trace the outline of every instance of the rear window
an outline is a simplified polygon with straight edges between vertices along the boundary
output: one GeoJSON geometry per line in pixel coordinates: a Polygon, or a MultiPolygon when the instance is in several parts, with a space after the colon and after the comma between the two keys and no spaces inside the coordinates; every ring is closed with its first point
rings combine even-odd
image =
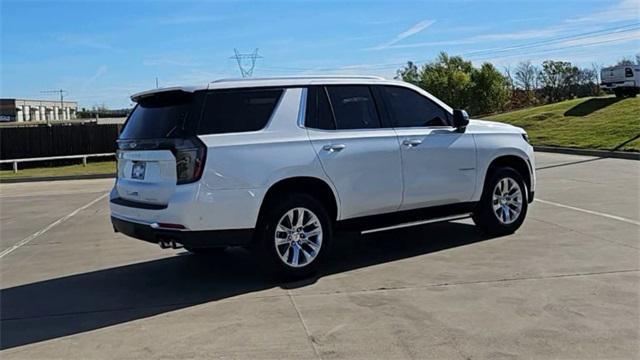
{"type": "Polygon", "coordinates": [[[283,89],[249,89],[243,90],[215,91],[208,93],[206,97],[204,113],[199,125],[198,134],[215,134],[237,132],[257,131],[265,127],[271,116],[283,92],[283,89]]]}
{"type": "Polygon", "coordinates": [[[173,91],[160,93],[145,97],[139,100],[137,105],[134,109],[126,123],[120,135],[120,139],[151,139],[172,138],[184,136],[184,129],[187,118],[190,112],[193,100],[193,94],[181,91],[173,91]]]}

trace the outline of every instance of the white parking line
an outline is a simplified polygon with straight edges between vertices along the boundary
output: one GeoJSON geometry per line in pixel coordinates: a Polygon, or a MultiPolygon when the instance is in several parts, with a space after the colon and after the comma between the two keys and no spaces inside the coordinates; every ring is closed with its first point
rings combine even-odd
{"type": "Polygon", "coordinates": [[[45,233],[52,228],[61,223],[69,219],[81,211],[91,206],[101,200],[105,198],[109,193],[105,193],[87,204],[79,208],[59,219],[50,224],[44,228],[31,235],[10,247],[1,252],[0,253],[0,259],[14,251],[22,246],[27,244],[34,239],[41,235],[45,233]]]}
{"type": "Polygon", "coordinates": [[[624,222],[640,226],[640,221],[638,221],[618,216],[580,208],[562,204],[540,199],[535,199],[535,201],[545,204],[556,206],[586,213],[607,218],[624,222]]]}

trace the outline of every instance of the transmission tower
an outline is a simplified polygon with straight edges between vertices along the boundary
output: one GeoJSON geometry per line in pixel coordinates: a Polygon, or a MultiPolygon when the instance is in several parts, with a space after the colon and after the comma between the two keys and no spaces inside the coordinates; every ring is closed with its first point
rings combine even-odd
{"type": "Polygon", "coordinates": [[[235,48],[234,51],[235,55],[229,58],[236,60],[242,76],[244,78],[248,77],[252,77],[255,66],[256,61],[258,58],[262,58],[262,56],[258,55],[258,47],[251,53],[241,53],[235,48]]]}

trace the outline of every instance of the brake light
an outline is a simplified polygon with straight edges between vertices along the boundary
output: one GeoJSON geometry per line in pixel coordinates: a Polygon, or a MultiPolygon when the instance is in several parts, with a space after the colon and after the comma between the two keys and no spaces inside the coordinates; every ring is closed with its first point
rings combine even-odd
{"type": "Polygon", "coordinates": [[[186,148],[175,148],[174,153],[176,160],[176,164],[177,184],[183,184],[195,182],[201,178],[203,172],[206,153],[206,147],[197,139],[188,142],[193,146],[186,148]]]}

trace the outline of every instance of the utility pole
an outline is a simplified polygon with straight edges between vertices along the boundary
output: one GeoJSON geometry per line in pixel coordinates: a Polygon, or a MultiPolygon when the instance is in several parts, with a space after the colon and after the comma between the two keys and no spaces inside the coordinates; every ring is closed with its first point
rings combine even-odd
{"type": "MultiPolygon", "coordinates": [[[[41,93],[50,94],[59,94],[60,96],[60,109],[62,113],[64,106],[64,95],[68,93],[69,92],[63,89],[59,89],[57,90],[53,90],[41,91],[41,93]]],[[[49,120],[47,117],[47,122],[49,125],[49,120]]]]}
{"type": "Polygon", "coordinates": [[[159,88],[158,79],[158,77],[156,77],[155,80],[156,88],[159,88]]]}
{"type": "Polygon", "coordinates": [[[229,58],[236,60],[240,71],[243,78],[252,77],[255,66],[256,61],[258,58],[262,58],[262,56],[258,55],[258,47],[251,53],[241,53],[236,49],[234,48],[235,55],[229,58]]]}

